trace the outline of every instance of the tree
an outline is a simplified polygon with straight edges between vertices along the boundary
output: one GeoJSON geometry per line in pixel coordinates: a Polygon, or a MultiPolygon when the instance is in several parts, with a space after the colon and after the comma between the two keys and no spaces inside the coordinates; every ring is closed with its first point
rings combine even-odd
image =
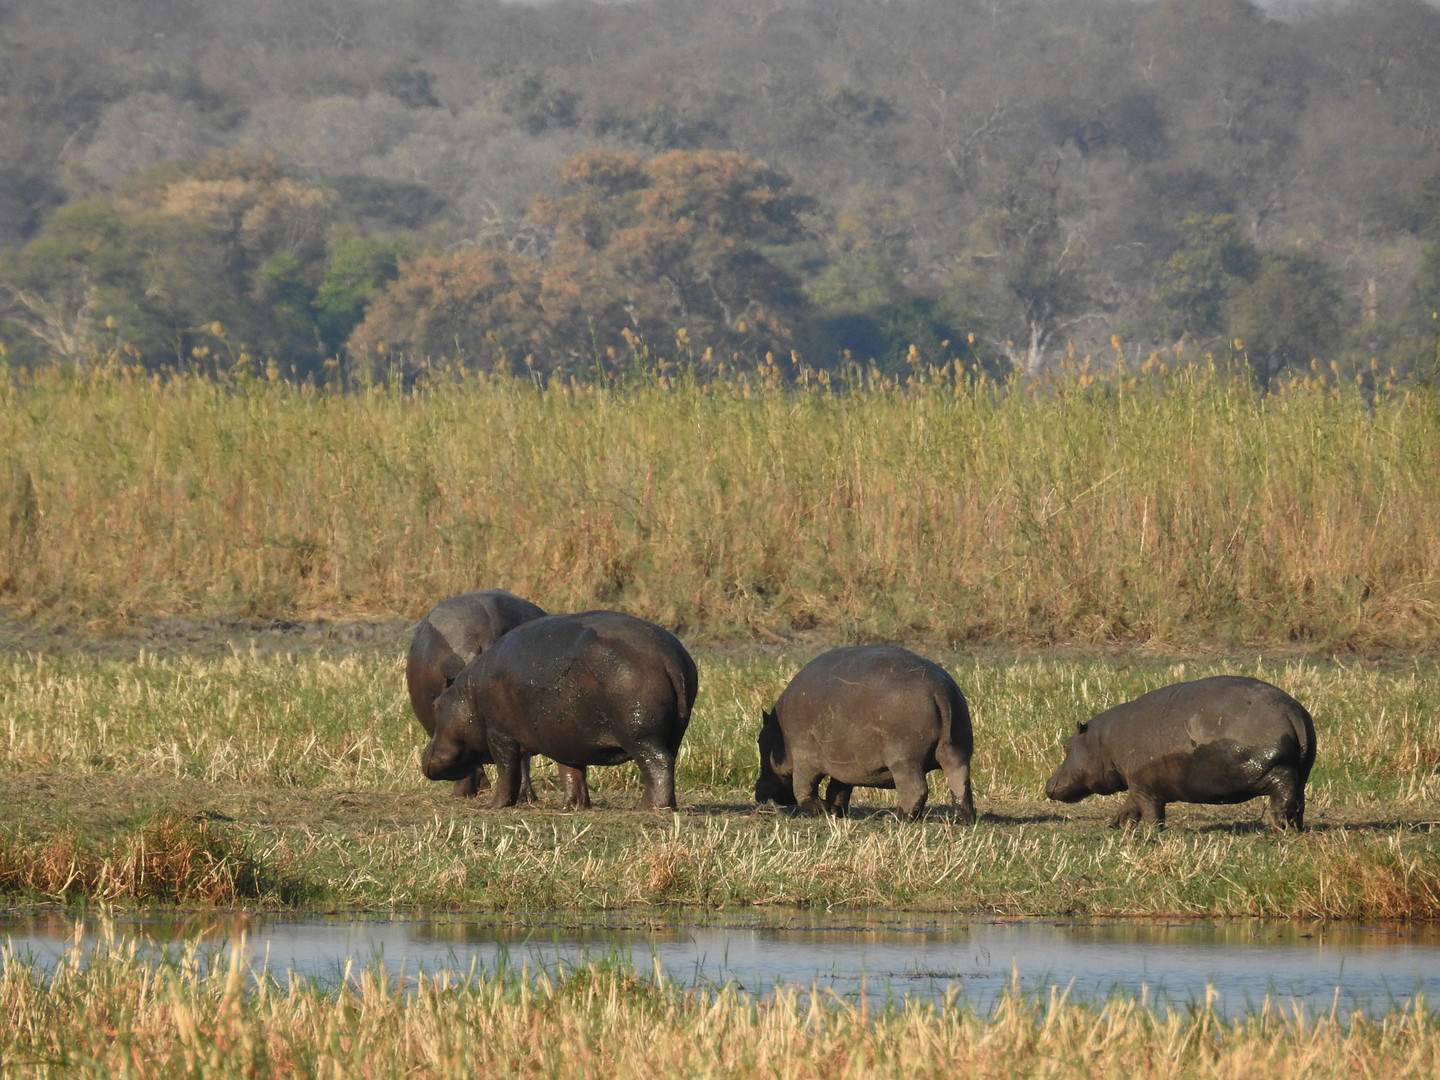
{"type": "Polygon", "coordinates": [[[1174,337],[1191,336],[1202,340],[1215,337],[1226,330],[1226,306],[1254,277],[1260,266],[1259,253],[1243,236],[1239,220],[1232,214],[1191,216],[1183,222],[1184,245],[1162,264],[1158,272],[1154,303],[1162,331],[1174,337]]]}
{"type": "Polygon", "coordinates": [[[353,331],[363,320],[372,299],[390,282],[398,278],[400,260],[408,255],[410,245],[403,240],[369,237],[350,227],[339,227],[327,239],[327,253],[324,276],[307,303],[326,358],[339,355],[353,331]]]}
{"type": "Polygon", "coordinates": [[[349,352],[383,368],[388,356],[412,373],[445,359],[471,367],[517,364],[530,354],[546,355],[552,335],[540,309],[542,267],[535,261],[513,253],[470,246],[453,252],[423,255],[400,264],[397,278],[371,302],[364,319],[349,337],[349,352]]]}
{"type": "Polygon", "coordinates": [[[1349,321],[1347,306],[1332,282],[1330,270],[1318,260],[1302,254],[1266,255],[1253,281],[1225,306],[1230,334],[1242,342],[1257,381],[1266,386],[1285,370],[1303,368],[1313,360],[1325,360],[1339,353],[1349,321]]]}
{"type": "Polygon", "coordinates": [[[105,340],[130,344],[151,364],[187,362],[191,348],[207,334],[203,327],[215,321],[243,319],[243,310],[227,283],[225,267],[213,234],[204,223],[158,212],[127,213],[106,199],[93,199],[67,204],[52,216],[42,233],[21,251],[15,280],[16,296],[25,311],[18,320],[55,355],[78,363],[89,359],[105,340]]]}
{"type": "Polygon", "coordinates": [[[352,227],[335,228],[333,191],[289,179],[268,158],[220,153],[193,167],[164,166],[129,187],[123,196],[71,202],[54,214],[38,237],[21,252],[11,286],[22,309],[19,320],[58,355],[80,361],[104,339],[130,345],[148,365],[192,363],[197,347],[212,342],[212,326],[219,321],[232,342],[299,374],[314,370],[342,344],[362,315],[370,294],[395,276],[403,244],[383,239],[367,240],[352,227]]]}
{"type": "Polygon", "coordinates": [[[1047,351],[1061,331],[1097,309],[1086,282],[1086,247],[1082,235],[1062,217],[1059,186],[1052,177],[1030,166],[1012,163],[991,171],[982,192],[983,211],[971,226],[966,265],[957,276],[961,310],[983,312],[991,335],[1003,340],[1005,353],[1016,367],[1032,374],[1042,370],[1047,351]]]}
{"type": "Polygon", "coordinates": [[[804,311],[797,280],[768,256],[766,249],[791,243],[801,235],[801,214],[809,202],[791,191],[789,178],[739,153],[674,150],[643,161],[635,155],[596,150],[575,155],[560,171],[561,195],[536,200],[531,219],[553,232],[541,298],[546,315],[573,357],[597,343],[601,348],[619,348],[622,328],[637,332],[652,341],[669,341],[679,329],[721,353],[789,349],[804,311]]]}
{"type": "Polygon", "coordinates": [[[902,270],[907,254],[907,225],[914,208],[875,190],[863,188],[853,192],[827,231],[827,264],[806,290],[816,309],[806,353],[823,366],[846,354],[862,362],[873,362],[883,371],[894,374],[903,370],[913,345],[928,361],[939,364],[955,356],[969,357],[969,346],[937,301],[917,294],[906,285],[902,270]]]}

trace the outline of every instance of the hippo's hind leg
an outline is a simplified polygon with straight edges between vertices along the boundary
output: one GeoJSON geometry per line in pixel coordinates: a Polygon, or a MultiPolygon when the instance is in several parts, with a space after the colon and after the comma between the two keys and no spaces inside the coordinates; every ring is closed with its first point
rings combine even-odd
{"type": "Polygon", "coordinates": [[[824,799],[824,805],[829,812],[839,817],[847,817],[851,796],[853,789],[853,785],[841,782],[832,777],[828,782],[824,799]]]}
{"type": "Polygon", "coordinates": [[[958,749],[943,742],[936,750],[936,759],[945,776],[947,784],[951,792],[951,802],[961,820],[967,824],[973,823],[976,818],[970,774],[970,763],[958,749]]]}
{"type": "Polygon", "coordinates": [[[1269,803],[1267,817],[1271,828],[1276,831],[1294,830],[1303,832],[1305,800],[1304,786],[1294,769],[1289,768],[1274,769],[1266,778],[1269,803]]]}
{"type": "Polygon", "coordinates": [[[644,790],[640,808],[676,810],[677,806],[674,781],[675,756],[669,747],[659,740],[646,740],[633,748],[631,755],[641,770],[644,781],[644,790]]]}
{"type": "Polygon", "coordinates": [[[585,767],[576,767],[560,765],[559,770],[564,781],[565,799],[565,808],[578,810],[589,809],[591,805],[588,789],[588,784],[585,767]]]}
{"type": "Polygon", "coordinates": [[[928,784],[926,772],[916,763],[895,763],[891,767],[897,793],[899,813],[912,821],[922,817],[928,800],[928,784]]]}

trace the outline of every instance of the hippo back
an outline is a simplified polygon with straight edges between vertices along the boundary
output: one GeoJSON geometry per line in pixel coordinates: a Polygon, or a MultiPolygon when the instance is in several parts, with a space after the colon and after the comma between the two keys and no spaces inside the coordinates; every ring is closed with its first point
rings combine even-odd
{"type": "Polygon", "coordinates": [[[546,616],[542,608],[503,589],[489,589],[457,595],[442,602],[417,625],[408,651],[406,669],[407,687],[415,715],[428,735],[433,734],[435,727],[435,700],[467,664],[515,627],[546,616]]]}
{"type": "Polygon", "coordinates": [[[1161,687],[1099,714],[1087,726],[1101,738],[1122,768],[1133,769],[1141,760],[1163,756],[1180,747],[1201,746],[1221,739],[1249,747],[1272,746],[1287,759],[1292,756],[1302,784],[1307,779],[1315,758],[1315,735],[1312,717],[1301,704],[1278,687],[1253,677],[1221,675],[1161,687]]]}
{"type": "Polygon", "coordinates": [[[809,740],[824,760],[838,752],[848,758],[882,758],[881,746],[899,739],[929,744],[950,743],[968,759],[974,749],[968,706],[957,684],[941,666],[902,647],[882,644],[834,648],[815,658],[798,672],[777,700],[775,710],[786,744],[793,749],[798,741],[809,740]]]}
{"type": "Polygon", "coordinates": [[[546,617],[526,624],[507,635],[466,670],[466,677],[481,681],[490,700],[509,704],[489,710],[486,722],[513,730],[527,747],[566,762],[567,730],[583,741],[615,735],[619,744],[630,741],[642,727],[664,739],[676,751],[688,726],[698,686],[697,666],[681,642],[665,628],[622,612],[599,610],[546,617]]]}

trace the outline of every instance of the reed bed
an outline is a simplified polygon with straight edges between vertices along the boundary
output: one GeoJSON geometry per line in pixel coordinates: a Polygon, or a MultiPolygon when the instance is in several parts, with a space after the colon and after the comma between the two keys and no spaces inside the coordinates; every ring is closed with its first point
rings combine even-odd
{"type": "Polygon", "coordinates": [[[145,961],[134,944],[103,943],[83,964],[77,947],[47,980],[15,955],[0,956],[0,1062],[7,1076],[299,1076],[716,1077],[1054,1077],[1110,1075],[1145,1077],[1431,1077],[1440,1066],[1440,1026],[1423,1000],[1376,1016],[1313,1015],[1276,1001],[1241,1019],[1223,1020],[1208,1003],[1153,1012],[1132,998],[1081,1004],[1053,992],[1047,999],[1011,991],[983,1016],[955,997],[939,1004],[896,1003],[874,1011],[822,995],[783,991],[759,1000],[732,989],[685,988],[611,960],[529,974],[506,972],[419,978],[402,987],[392,973],[376,967],[346,970],[343,988],[329,992],[304,982],[284,988],[263,974],[254,983],[237,947],[207,969],[194,949],[168,965],[145,961]]]}
{"type": "Polygon", "coordinates": [[[641,787],[633,765],[590,770],[598,810],[562,812],[553,766],[537,766],[542,806],[493,812],[420,778],[421,731],[408,710],[399,655],[271,655],[238,651],[220,657],[143,655],[132,661],[38,654],[0,660],[0,771],[8,808],[0,832],[0,892],[16,899],[509,911],[637,907],[838,906],[1016,914],[1255,915],[1319,918],[1440,918],[1440,669],[1428,662],[1377,664],[1313,659],[1173,661],[1133,657],[1069,659],[938,653],[973,703],[978,826],[961,826],[947,812],[934,777],[934,812],[921,824],[898,821],[891,792],[858,791],[850,821],[808,820],[753,806],[758,717],[809,654],[775,651],[759,657],[700,650],[700,693],[678,764],[679,815],[634,811],[641,787]],[[1167,831],[1105,829],[1113,798],[1066,807],[1044,801],[1039,792],[1076,720],[1159,685],[1222,671],[1256,675],[1289,689],[1315,713],[1320,753],[1309,791],[1308,833],[1274,838],[1259,826],[1261,802],[1235,807],[1174,807],[1167,831]]]}
{"type": "Polygon", "coordinates": [[[1180,647],[1290,644],[1366,651],[1434,648],[1440,619],[1440,411],[1432,389],[1343,388],[1319,376],[1267,395],[1211,364],[1146,375],[1080,373],[1045,384],[992,384],[918,364],[907,385],[861,379],[846,387],[782,384],[772,367],[703,384],[666,372],[612,386],[534,385],[522,379],[458,374],[410,388],[382,385],[341,393],[275,382],[146,377],[122,370],[9,372],[0,387],[0,604],[14,616],[116,625],[138,615],[417,617],[447,594],[500,584],[555,611],[617,606],[704,639],[785,640],[811,630],[834,642],[882,637],[944,644],[1086,642],[1180,647]]]}

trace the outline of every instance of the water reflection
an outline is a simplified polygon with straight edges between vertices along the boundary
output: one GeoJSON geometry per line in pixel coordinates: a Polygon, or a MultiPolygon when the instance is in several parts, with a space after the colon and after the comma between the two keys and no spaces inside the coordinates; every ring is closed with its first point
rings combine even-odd
{"type": "MultiPolygon", "coordinates": [[[[1410,1002],[1418,991],[1440,1000],[1440,929],[1432,926],[1304,924],[1263,921],[926,920],[876,914],[840,917],[768,911],[751,917],[723,917],[701,924],[650,923],[616,916],[585,922],[537,919],[526,927],[490,924],[472,917],[327,917],[241,914],[116,920],[115,934],[143,939],[149,949],[177,953],[198,938],[209,956],[224,951],[243,934],[252,970],[267,972],[283,984],[296,977],[336,985],[349,964],[383,966],[391,975],[412,982],[419,973],[554,969],[602,958],[620,958],[645,975],[656,969],[683,986],[731,984],[761,998],[782,987],[831,992],[850,1001],[941,1000],[951,993],[983,1015],[1012,980],[1029,992],[1067,991],[1073,1000],[1098,1000],[1120,991],[1158,1006],[1203,1004],[1210,986],[1218,1010],[1232,1016],[1258,1009],[1267,996],[1277,1004],[1302,1003],[1310,1013],[1384,1012],[1410,1002]]],[[[0,938],[42,970],[53,968],[74,941],[75,923],[61,914],[0,916],[0,938]]],[[[82,940],[94,945],[93,926],[82,940]]]]}

